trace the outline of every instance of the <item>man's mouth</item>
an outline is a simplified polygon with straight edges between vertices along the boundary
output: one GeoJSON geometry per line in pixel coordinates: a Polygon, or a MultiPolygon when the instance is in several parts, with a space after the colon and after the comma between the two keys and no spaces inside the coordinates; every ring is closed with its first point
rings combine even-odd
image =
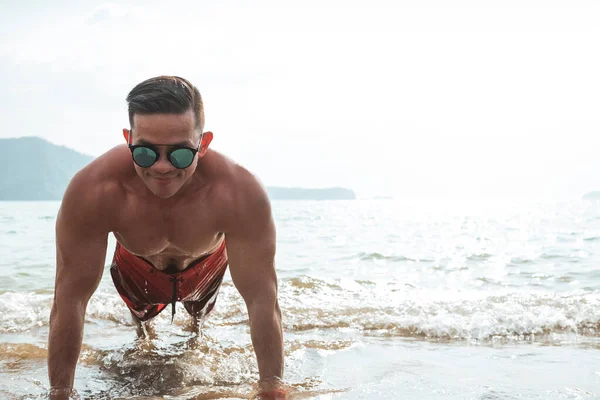
{"type": "Polygon", "coordinates": [[[164,185],[168,184],[173,181],[174,177],[153,177],[159,184],[164,185]]]}

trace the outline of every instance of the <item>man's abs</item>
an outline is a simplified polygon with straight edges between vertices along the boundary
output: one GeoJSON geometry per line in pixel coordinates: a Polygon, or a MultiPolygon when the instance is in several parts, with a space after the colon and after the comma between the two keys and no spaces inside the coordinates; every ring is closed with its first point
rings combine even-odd
{"type": "Polygon", "coordinates": [[[161,237],[158,234],[152,238],[145,234],[134,237],[126,236],[118,232],[114,232],[115,237],[121,246],[122,246],[130,253],[139,257],[147,262],[159,271],[172,272],[183,271],[199,260],[217,251],[223,242],[224,236],[221,232],[210,236],[205,234],[200,237],[195,235],[176,241],[171,241],[166,237],[161,237]]]}

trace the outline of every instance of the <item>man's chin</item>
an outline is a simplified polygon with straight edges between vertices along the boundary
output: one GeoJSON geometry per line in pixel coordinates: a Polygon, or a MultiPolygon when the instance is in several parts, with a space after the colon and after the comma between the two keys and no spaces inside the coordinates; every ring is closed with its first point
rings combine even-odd
{"type": "Polygon", "coordinates": [[[167,193],[161,193],[153,192],[154,196],[162,199],[166,199],[170,198],[174,196],[176,192],[175,193],[171,193],[165,194],[167,193]]]}
{"type": "Polygon", "coordinates": [[[172,197],[179,191],[180,187],[171,188],[167,187],[161,187],[151,186],[153,187],[149,187],[149,188],[154,195],[159,198],[166,199],[172,197]]]}

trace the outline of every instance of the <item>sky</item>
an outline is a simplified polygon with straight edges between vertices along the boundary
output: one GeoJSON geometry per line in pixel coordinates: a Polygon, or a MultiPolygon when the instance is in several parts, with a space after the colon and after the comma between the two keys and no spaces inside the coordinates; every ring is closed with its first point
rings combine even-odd
{"type": "Polygon", "coordinates": [[[288,1],[272,0],[200,2],[128,1],[56,1],[0,2],[0,138],[38,136],[95,157],[123,142],[121,130],[129,126],[125,96],[138,82],[157,75],[180,75],[198,86],[205,103],[206,129],[214,133],[212,147],[249,169],[268,186],[322,187],[339,186],[351,188],[361,197],[383,196],[410,197],[577,199],[590,190],[600,190],[600,7],[596,0],[501,0],[288,1]]]}

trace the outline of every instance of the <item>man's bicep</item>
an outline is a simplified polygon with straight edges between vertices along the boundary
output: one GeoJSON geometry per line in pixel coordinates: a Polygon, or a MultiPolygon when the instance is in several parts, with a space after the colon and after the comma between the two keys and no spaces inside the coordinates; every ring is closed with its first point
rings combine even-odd
{"type": "Polygon", "coordinates": [[[271,220],[257,235],[250,236],[243,234],[238,235],[232,234],[226,236],[227,251],[232,279],[234,284],[246,302],[251,303],[256,300],[269,300],[277,293],[277,280],[274,261],[276,248],[275,239],[275,229],[271,220]]]}
{"type": "Polygon", "coordinates": [[[65,296],[71,301],[81,301],[86,303],[97,287],[102,276],[106,254],[107,240],[107,236],[103,237],[97,236],[73,236],[69,233],[57,234],[57,260],[56,283],[55,290],[57,298],[65,296]]]}
{"type": "Polygon", "coordinates": [[[271,301],[277,294],[277,281],[274,264],[274,260],[276,248],[276,231],[269,199],[265,190],[253,176],[243,173],[243,178],[237,187],[232,203],[226,203],[228,208],[225,236],[231,276],[234,284],[248,305],[257,301],[262,303],[271,301]]]}

